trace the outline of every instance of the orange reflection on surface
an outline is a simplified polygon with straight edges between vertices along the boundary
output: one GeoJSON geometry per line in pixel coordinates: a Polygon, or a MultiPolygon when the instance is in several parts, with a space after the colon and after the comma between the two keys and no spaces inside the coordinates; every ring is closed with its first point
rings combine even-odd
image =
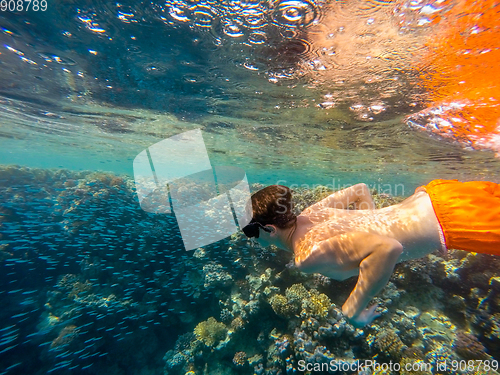
{"type": "Polygon", "coordinates": [[[433,109],[424,111],[432,124],[427,123],[426,128],[442,135],[452,137],[467,143],[475,148],[492,148],[500,154],[500,2],[493,0],[474,1],[470,0],[459,0],[445,15],[439,22],[436,31],[427,41],[427,52],[422,57],[422,65],[420,70],[424,72],[421,77],[433,109]]]}

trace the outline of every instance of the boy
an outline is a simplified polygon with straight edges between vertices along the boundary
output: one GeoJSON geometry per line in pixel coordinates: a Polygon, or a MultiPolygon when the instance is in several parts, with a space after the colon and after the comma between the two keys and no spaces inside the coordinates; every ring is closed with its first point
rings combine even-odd
{"type": "Polygon", "coordinates": [[[249,237],[255,237],[261,246],[273,245],[294,253],[296,266],[302,271],[312,273],[317,272],[334,279],[342,280],[359,274],[357,283],[341,310],[355,327],[361,327],[372,322],[378,315],[375,311],[376,305],[366,309],[369,302],[387,283],[397,262],[422,257],[440,247],[445,250],[449,248],[500,255],[500,185],[490,182],[459,182],[455,180],[434,180],[427,185],[416,189],[415,194],[398,204],[377,210],[366,184],[359,184],[334,193],[303,211],[298,217],[292,211],[291,190],[284,186],[276,185],[269,186],[252,195],[253,220],[242,230],[249,237]],[[346,210],[353,204],[355,210],[346,210]]]}

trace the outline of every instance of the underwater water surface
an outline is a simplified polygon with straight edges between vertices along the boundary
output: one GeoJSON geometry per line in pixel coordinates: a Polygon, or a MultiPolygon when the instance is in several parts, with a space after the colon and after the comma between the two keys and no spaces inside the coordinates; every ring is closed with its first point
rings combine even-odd
{"type": "Polygon", "coordinates": [[[338,281],[297,271],[291,253],[258,247],[239,231],[221,241],[185,252],[179,226],[174,216],[142,211],[134,184],[133,162],[138,154],[157,142],[190,130],[200,129],[211,165],[239,167],[246,172],[251,192],[275,183],[294,187],[297,212],[343,187],[364,181],[372,190],[377,207],[388,206],[410,196],[416,188],[436,178],[500,182],[500,75],[497,68],[500,57],[500,5],[494,1],[437,0],[377,1],[253,1],[16,1],[2,0],[0,4],[0,374],[291,374],[314,373],[353,374],[497,374],[500,351],[500,257],[449,250],[397,265],[390,282],[375,299],[382,315],[371,325],[359,330],[347,322],[340,309],[356,282],[356,278],[338,281]]]}

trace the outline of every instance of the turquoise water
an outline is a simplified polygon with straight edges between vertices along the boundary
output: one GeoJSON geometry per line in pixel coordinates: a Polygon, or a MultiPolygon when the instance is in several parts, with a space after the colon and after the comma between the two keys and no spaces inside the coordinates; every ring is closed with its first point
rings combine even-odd
{"type": "MultiPolygon", "coordinates": [[[[293,187],[303,207],[321,198],[320,184],[334,190],[363,181],[378,192],[397,197],[394,202],[435,178],[500,181],[500,161],[493,150],[475,150],[461,139],[444,139],[410,127],[404,119],[430,105],[419,78],[418,59],[437,26],[426,21],[431,8],[443,16],[454,3],[370,1],[338,2],[282,1],[168,2],[47,1],[45,11],[25,8],[33,3],[23,2],[21,10],[9,11],[10,1],[0,15],[0,184],[1,188],[0,245],[1,278],[0,373],[165,374],[290,374],[307,372],[302,364],[349,363],[351,368],[326,369],[333,373],[408,373],[403,371],[383,372],[354,366],[357,360],[404,364],[419,361],[433,366],[429,373],[469,374],[473,370],[458,368],[464,361],[500,359],[497,257],[456,252],[434,255],[398,266],[390,283],[378,298],[384,314],[373,326],[357,331],[343,319],[340,309],[356,280],[339,282],[316,275],[305,276],[294,269],[291,255],[255,247],[239,233],[193,252],[185,252],[177,222],[173,216],[149,214],[141,210],[135,190],[133,161],[140,152],[161,140],[199,128],[212,166],[237,166],[245,171],[252,191],[264,185],[279,183],[293,187]],[[448,372],[438,371],[438,366],[448,361],[448,372]]],[[[381,194],[379,204],[392,203],[394,198],[381,194]]],[[[322,374],[326,368],[309,368],[322,374]]]]}

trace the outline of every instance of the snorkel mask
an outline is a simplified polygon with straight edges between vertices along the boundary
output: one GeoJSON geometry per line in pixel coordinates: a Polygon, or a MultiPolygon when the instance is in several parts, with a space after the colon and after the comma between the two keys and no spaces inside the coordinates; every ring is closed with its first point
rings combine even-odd
{"type": "Polygon", "coordinates": [[[254,237],[255,238],[259,238],[260,233],[259,230],[261,228],[265,231],[269,233],[271,232],[271,230],[267,228],[262,224],[252,219],[249,224],[245,226],[242,230],[247,237],[250,238],[254,237]]]}

